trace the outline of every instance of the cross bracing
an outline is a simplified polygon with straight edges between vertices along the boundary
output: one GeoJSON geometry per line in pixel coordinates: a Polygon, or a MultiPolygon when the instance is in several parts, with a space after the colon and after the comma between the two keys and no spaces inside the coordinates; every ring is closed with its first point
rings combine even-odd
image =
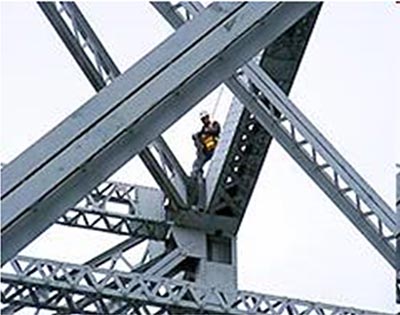
{"type": "MultiPolygon", "coordinates": [[[[115,165],[109,166],[99,157],[98,164],[85,163],[76,170],[90,174],[100,165],[105,167],[102,173],[86,180],[72,173],[72,180],[66,175],[57,174],[54,180],[65,178],[61,185],[81,185],[69,195],[62,190],[54,192],[50,182],[44,198],[50,197],[48,202],[26,200],[28,219],[20,219],[22,212],[9,224],[10,210],[1,228],[7,227],[5,235],[17,245],[7,253],[4,263],[48,226],[54,223],[126,235],[133,237],[81,265],[18,256],[5,266],[12,266],[12,272],[3,272],[3,282],[9,285],[2,293],[2,302],[11,304],[9,310],[28,306],[65,312],[154,314],[196,312],[216,312],[238,314],[258,313],[297,314],[375,314],[379,313],[273,296],[220,289],[220,283],[205,290],[201,283],[208,283],[199,274],[208,268],[220,268],[205,260],[231,260],[235,257],[223,257],[232,245],[272,137],[277,140],[390,263],[394,266],[394,245],[396,233],[393,212],[324,139],[286,97],[292,83],[319,10],[319,4],[264,4],[263,11],[254,4],[223,4],[216,17],[212,6],[202,13],[202,4],[182,2],[175,5],[160,3],[154,4],[174,27],[182,26],[175,36],[196,36],[199,26],[205,37],[214,25],[217,34],[219,22],[227,31],[237,30],[242,39],[221,37],[234,52],[221,50],[215,57],[223,60],[241,52],[249,60],[264,48],[260,64],[250,63],[237,69],[237,65],[212,63],[210,68],[222,69],[216,79],[208,71],[187,74],[187,78],[196,82],[186,88],[198,88],[192,100],[182,97],[186,90],[179,85],[172,101],[160,99],[157,104],[160,108],[180,102],[194,103],[224,79],[226,84],[236,96],[225,126],[220,148],[227,142],[234,161],[239,157],[239,163],[226,173],[220,169],[229,168],[228,153],[215,158],[211,167],[219,169],[216,179],[206,178],[208,193],[208,203],[205,214],[190,210],[186,194],[188,178],[169,148],[159,135],[161,128],[151,136],[145,133],[141,134],[146,139],[158,137],[154,143],[146,148],[151,141],[124,142],[136,146],[134,151],[107,162],[115,165]],[[122,160],[138,152],[168,200],[166,204],[150,207],[147,202],[142,202],[143,212],[137,209],[140,204],[128,194],[138,186],[128,184],[104,183],[98,186],[122,160]],[[175,250],[148,250],[152,259],[142,266],[131,266],[123,253],[145,239],[174,241],[175,250]],[[213,233],[222,229],[227,236],[208,239],[208,234],[198,234],[211,247],[211,253],[197,253],[187,262],[187,252],[194,249],[184,242],[188,235],[184,228],[213,233]],[[36,207],[42,202],[42,211],[47,207],[48,221],[38,224],[29,210],[29,201],[36,207]],[[101,263],[110,262],[114,266],[118,260],[129,266],[130,273],[115,276],[114,267],[98,268],[101,263]],[[32,220],[34,235],[16,235],[15,231],[32,220]],[[108,210],[107,205],[114,202],[125,205],[128,213],[117,213],[108,210]],[[161,277],[173,271],[181,271],[190,282],[161,277]],[[140,277],[139,292],[131,292],[123,287],[135,284],[131,277],[140,277]],[[236,131],[240,122],[250,131],[257,130],[261,140],[254,136],[249,141],[249,131],[236,131]],[[213,243],[223,247],[219,257],[212,257],[213,243]],[[263,18],[276,27],[262,33],[263,18]],[[202,87],[195,75],[207,77],[211,83],[202,87]],[[235,29],[236,14],[248,22],[235,29]],[[234,177],[240,175],[246,184],[239,188],[234,177]],[[241,40],[255,44],[242,48],[236,43],[241,40]],[[217,18],[213,26],[200,21],[217,18]],[[251,23],[262,25],[256,31],[250,27],[251,23]],[[97,295],[99,288],[107,291],[106,295],[97,295]],[[84,204],[73,205],[86,195],[84,204]],[[239,164],[248,165],[258,162],[253,168],[246,168],[239,164]],[[60,196],[65,196],[68,202],[60,201],[60,196]],[[103,277],[96,283],[99,272],[103,277]],[[194,267],[199,273],[193,277],[194,267]],[[39,282],[36,272],[43,277],[39,282]],[[181,25],[190,20],[189,25],[181,25]],[[231,118],[232,126],[227,125],[231,118]]],[[[130,84],[134,75],[122,74],[120,81],[112,82],[120,73],[76,5],[72,3],[41,3],[41,7],[92,84],[104,102],[112,94],[115,102],[121,94],[119,87],[130,84]]],[[[51,147],[48,151],[34,150],[12,162],[29,168],[5,167],[6,183],[2,188],[2,198],[26,190],[18,196],[23,196],[32,189],[24,182],[37,179],[37,174],[46,169],[46,158],[56,160],[58,152],[52,150],[69,148],[67,142],[64,148],[51,147]]],[[[157,59],[170,52],[159,47],[157,59]]],[[[175,49],[178,64],[180,46],[175,49]]],[[[123,150],[117,145],[112,153],[123,150]]],[[[134,131],[142,132],[140,123],[134,131]]],[[[24,210],[19,203],[14,209],[24,210]]],[[[172,122],[180,117],[168,117],[172,122]]],[[[82,126],[71,124],[77,130],[82,126]]],[[[148,81],[150,92],[153,83],[148,81]]],[[[18,201],[16,196],[9,204],[18,201]]],[[[177,111],[186,111],[181,106],[177,111]]],[[[148,118],[146,124],[154,121],[148,118]]]]}
{"type": "Polygon", "coordinates": [[[4,246],[2,261],[6,261],[29,241],[16,231],[27,225],[30,216],[22,213],[32,214],[32,209],[43,213],[52,209],[46,217],[49,221],[35,221],[35,227],[31,226],[31,236],[40,233],[70,205],[78,201],[86,193],[114,172],[136,154],[152,139],[188,110],[220,83],[222,78],[235,70],[246,56],[250,57],[292,25],[295,20],[282,20],[282,13],[300,17],[317,4],[280,4],[266,3],[261,5],[249,4],[226,4],[227,8],[216,13],[212,8],[193,21],[188,30],[184,27],[178,30],[161,45],[127,71],[116,84],[111,84],[103,89],[72,115],[6,167],[4,171],[3,198],[3,242],[7,243],[12,239],[15,246],[12,250],[4,246]],[[266,31],[261,22],[267,20],[281,24],[274,32],[266,31]],[[19,163],[39,165],[20,175],[19,163]],[[170,105],[176,108],[173,117],[170,111],[165,111],[170,105]],[[154,124],[154,119],[163,116],[162,123],[154,124]],[[170,86],[172,76],[178,79],[170,86]],[[59,195],[70,197],[62,198],[63,202],[59,201],[59,195]],[[249,42],[251,38],[254,45],[252,50],[249,42]],[[153,128],[144,128],[153,122],[153,128]],[[217,77],[214,69],[220,69],[217,77]],[[239,19],[242,23],[232,23],[239,19]],[[126,85],[128,81],[135,84],[126,85]],[[227,25],[228,33],[223,25],[227,25]],[[93,176],[85,176],[88,172],[93,176]],[[19,170],[14,174],[13,169],[19,170]]]}
{"type": "MultiPolygon", "coordinates": [[[[258,103],[250,100],[252,96],[247,93],[245,83],[240,87],[240,81],[233,77],[227,81],[227,85],[234,93],[255,115],[264,128],[269,131],[308,174],[367,238],[394,268],[395,266],[395,256],[396,226],[395,213],[385,202],[347,162],[300,111],[286,96],[284,91],[256,64],[248,64],[243,67],[245,78],[256,86],[258,103]]],[[[240,167],[228,162],[229,168],[233,169],[232,175],[224,175],[224,184],[230,188],[222,194],[229,197],[229,189],[234,189],[234,198],[241,194],[239,188],[233,187],[232,180],[240,178],[244,187],[252,187],[243,178],[244,174],[240,167]]],[[[243,136],[254,139],[250,135],[242,134],[240,139],[242,143],[236,156],[241,161],[240,151],[247,150],[253,146],[243,136]]],[[[301,26],[306,25],[311,22],[304,20],[299,22],[301,26]]],[[[246,126],[257,130],[257,124],[250,124],[246,126]]],[[[238,122],[238,109],[232,107],[237,112],[233,114],[238,122]]],[[[287,83],[286,88],[290,87],[290,83],[281,80],[280,84],[287,83]]],[[[212,176],[220,173],[211,171],[212,176]]],[[[214,211],[212,202],[209,210],[214,211]]],[[[171,14],[171,9],[163,14],[171,14]]],[[[234,208],[230,205],[224,209],[234,208]]],[[[262,147],[269,147],[263,143],[262,147]]],[[[301,28],[296,33],[301,33],[301,28]]]]}
{"type": "MultiPolygon", "coordinates": [[[[121,74],[119,70],[74,2],[39,2],[40,7],[59,35],[96,91],[100,90],[111,82],[121,74]]],[[[163,167],[167,167],[171,173],[175,176],[175,181],[168,181],[166,172],[162,170],[149,148],[144,149],[140,154],[140,156],[157,182],[163,189],[173,202],[177,203],[180,207],[184,207],[186,195],[185,186],[186,174],[170,149],[161,136],[154,141],[153,146],[166,163],[163,163],[163,167]],[[174,184],[179,186],[174,188],[174,184]]]]}
{"type": "Polygon", "coordinates": [[[36,259],[28,257],[17,257],[10,262],[11,271],[2,273],[2,281],[9,285],[2,292],[2,302],[16,305],[37,306],[68,313],[105,314],[111,314],[107,306],[116,302],[126,314],[171,314],[170,307],[180,309],[188,313],[198,312],[212,314],[325,314],[337,315],[348,314],[355,315],[380,314],[384,313],[341,307],[333,305],[243,291],[229,292],[223,292],[217,289],[197,286],[190,282],[136,273],[113,272],[109,270],[92,268],[68,263],[36,259]],[[88,297],[87,304],[78,303],[83,297],[88,297]],[[151,311],[146,313],[146,307],[151,311]]]}

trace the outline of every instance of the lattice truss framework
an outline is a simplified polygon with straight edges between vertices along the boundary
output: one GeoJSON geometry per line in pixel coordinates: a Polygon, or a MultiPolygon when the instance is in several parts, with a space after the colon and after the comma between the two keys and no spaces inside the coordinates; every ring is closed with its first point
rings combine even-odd
{"type": "MultiPolygon", "coordinates": [[[[197,2],[180,2],[174,5],[167,2],[151,3],[155,8],[177,31],[157,49],[136,64],[118,79],[121,73],[74,2],[41,2],[39,6],[59,35],[98,94],[77,111],[85,118],[74,123],[67,119],[50,134],[42,138],[3,169],[2,198],[2,285],[1,302],[6,305],[3,313],[15,313],[26,307],[53,311],[57,313],[114,314],[183,314],[187,313],[228,314],[381,314],[376,312],[236,290],[236,235],[273,137],[283,147],[387,261],[396,268],[396,238],[399,230],[394,212],[346,161],[287,97],[291,87],[321,7],[320,3],[214,3],[205,9],[197,2]],[[224,126],[220,142],[204,182],[194,183],[187,175],[161,135],[164,130],[222,82],[235,94],[224,126]],[[15,255],[53,223],[127,236],[126,240],[82,265],[15,255]],[[137,153],[162,190],[136,185],[103,181],[137,153]],[[127,254],[147,239],[148,246],[141,263],[132,264],[127,254]],[[103,134],[102,143],[96,142],[96,125],[115,128],[109,135],[103,134]],[[81,157],[73,149],[82,141],[93,143],[93,151],[85,151],[81,157]],[[135,100],[148,104],[132,115],[124,104],[135,106],[135,100]],[[170,117],[164,118],[168,104],[181,104],[170,117]],[[182,80],[174,85],[170,83],[169,73],[179,73],[182,80]],[[111,124],[120,114],[128,118],[117,126],[111,124]],[[115,153],[115,159],[104,161],[103,153],[115,153]],[[123,207],[122,211],[111,211],[113,203],[123,207]],[[47,220],[35,216],[36,211],[42,211],[47,220]],[[153,90],[156,98],[144,99],[153,90]],[[97,109],[92,116],[88,112],[95,105],[97,109]],[[158,123],[159,129],[146,127],[158,123]]],[[[399,278],[396,291],[399,299],[399,278]]]]}

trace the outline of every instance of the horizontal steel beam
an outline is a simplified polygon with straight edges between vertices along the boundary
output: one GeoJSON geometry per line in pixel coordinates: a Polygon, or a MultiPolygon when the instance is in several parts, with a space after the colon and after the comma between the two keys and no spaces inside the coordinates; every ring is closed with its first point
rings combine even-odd
{"type": "MultiPolygon", "coordinates": [[[[302,16],[314,7],[316,3],[213,3],[197,18],[182,27],[156,49],[146,56],[117,80],[109,85],[29,149],[21,154],[18,160],[37,160],[36,154],[42,150],[46,152],[47,158],[42,159],[13,186],[2,186],[2,243],[3,247],[2,264],[8,260],[39,234],[51,225],[64,210],[76,202],[130,159],[216,87],[238,67],[288,29],[295,20],[286,20],[285,16],[302,16]]],[[[6,166],[13,170],[14,161],[6,166]]]]}
{"type": "Polygon", "coordinates": [[[188,312],[222,314],[323,314],[382,315],[386,313],[344,307],[322,303],[243,291],[224,292],[215,288],[202,287],[189,282],[154,276],[147,276],[137,273],[127,273],[94,268],[61,262],[25,257],[17,257],[10,262],[10,271],[2,273],[3,287],[1,297],[2,303],[7,303],[38,307],[71,313],[95,314],[99,312],[103,314],[112,314],[107,305],[112,305],[114,310],[117,304],[120,310],[125,304],[125,309],[137,314],[154,314],[159,311],[168,314],[171,307],[188,312]],[[87,300],[86,304],[77,305],[77,298],[84,296],[87,300]],[[107,284],[113,282],[113,287],[107,284]]]}
{"type": "Polygon", "coordinates": [[[76,206],[69,209],[59,217],[55,223],[66,226],[75,227],[98,231],[130,236],[143,236],[150,239],[161,240],[165,239],[169,229],[174,224],[170,220],[166,220],[165,212],[163,208],[163,194],[158,190],[154,188],[128,184],[117,182],[104,182],[81,200],[76,206]]]}
{"type": "Polygon", "coordinates": [[[134,216],[132,215],[125,215],[117,213],[99,211],[82,208],[71,208],[65,212],[62,216],[57,219],[56,223],[61,225],[86,229],[90,230],[110,233],[129,236],[143,236],[150,239],[161,240],[165,239],[168,232],[173,223],[165,221],[157,221],[134,216]]]}

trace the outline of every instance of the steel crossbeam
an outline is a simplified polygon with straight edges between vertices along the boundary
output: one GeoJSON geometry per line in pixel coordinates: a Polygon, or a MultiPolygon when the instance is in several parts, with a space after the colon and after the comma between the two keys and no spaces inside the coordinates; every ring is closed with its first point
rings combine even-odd
{"type": "Polygon", "coordinates": [[[122,235],[133,236],[144,236],[150,239],[163,240],[173,222],[152,220],[129,215],[125,215],[117,213],[99,211],[82,208],[70,208],[55,222],[58,224],[71,227],[83,228],[85,229],[122,235]]]}
{"type": "MultiPolygon", "coordinates": [[[[121,74],[119,70],[105,49],[76,4],[73,2],[39,2],[40,7],[67,47],[97,92],[111,82],[121,74]]],[[[165,165],[174,176],[174,180],[170,181],[160,165],[154,161],[156,161],[152,153],[147,149],[138,154],[156,181],[163,190],[174,205],[181,208],[186,208],[186,175],[183,169],[163,138],[160,135],[154,142],[159,155],[169,163],[165,165]]],[[[21,174],[26,170],[20,169],[21,174]]]]}
{"type": "Polygon", "coordinates": [[[61,225],[117,234],[131,236],[143,236],[147,238],[158,240],[164,239],[173,223],[165,218],[165,214],[163,210],[163,195],[157,189],[117,182],[105,182],[96,188],[74,207],[69,209],[58,218],[56,223],[61,225]]]}
{"type": "Polygon", "coordinates": [[[2,289],[1,298],[2,302],[17,305],[32,306],[55,310],[60,312],[94,314],[113,314],[107,306],[111,304],[115,310],[116,305],[127,314],[170,314],[171,308],[197,313],[230,314],[303,314],[317,315],[326,314],[336,315],[349,314],[356,315],[379,314],[383,313],[320,303],[243,291],[226,292],[210,287],[202,287],[191,282],[134,273],[127,273],[47,260],[18,256],[9,263],[9,271],[2,273],[2,282],[8,285],[2,289]],[[83,304],[76,303],[82,297],[87,298],[87,302],[83,304]]]}
{"type": "MultiPolygon", "coordinates": [[[[239,217],[236,224],[236,232],[239,228],[241,220],[244,214],[272,139],[271,135],[261,126],[255,118],[238,100],[234,98],[222,131],[221,140],[212,161],[206,178],[207,190],[207,208],[209,212],[223,215],[239,217]]],[[[321,6],[318,6],[299,21],[279,38],[265,49],[260,63],[268,73],[273,71],[275,80],[284,91],[288,94],[292,85],[303,54],[321,6]]],[[[186,2],[181,4],[190,14],[179,14],[177,7],[165,2],[154,2],[153,5],[173,27],[177,28],[185,22],[184,16],[195,16],[204,9],[200,3],[186,2]]]]}
{"type": "Polygon", "coordinates": [[[345,160],[295,106],[264,71],[254,63],[248,63],[243,69],[248,79],[252,81],[271,103],[249,101],[246,105],[256,116],[260,122],[275,138],[350,220],[367,239],[384,257],[394,268],[395,264],[394,238],[395,228],[395,221],[394,212],[345,160]],[[280,118],[273,113],[281,112],[280,118]],[[375,217],[375,221],[370,218],[375,217]]]}
{"type": "Polygon", "coordinates": [[[215,3],[205,10],[199,2],[157,3],[152,4],[178,31],[122,75],[74,3],[60,2],[39,4],[94,87],[100,93],[6,167],[6,179],[2,184],[3,217],[2,228],[3,263],[1,302],[9,305],[1,311],[13,313],[24,307],[53,310],[59,314],[74,313],[97,314],[282,314],[349,315],[382,313],[237,290],[234,240],[273,136],[350,220],[397,270],[397,298],[400,303],[400,258],[399,234],[400,218],[396,225],[394,212],[339,154],[287,97],[320,8],[318,3],[215,3]],[[207,176],[208,207],[205,213],[187,211],[186,192],[187,176],[160,134],[202,98],[224,81],[237,98],[233,102],[224,128],[224,133],[207,176]],[[130,236],[130,238],[91,259],[82,265],[21,256],[10,258],[52,223],[130,236]],[[103,181],[135,154],[139,155],[169,200],[165,203],[161,192],[152,188],[103,181]],[[141,263],[134,265],[127,257],[128,251],[146,239],[156,246],[147,252],[141,263]],[[261,48],[265,48],[259,65],[252,61],[245,65],[261,48]],[[82,201],[64,213],[66,209],[83,197],[82,201]]]}
{"type": "MultiPolygon", "coordinates": [[[[396,230],[394,213],[382,199],[346,161],[293,104],[287,98],[284,91],[268,76],[263,69],[255,65],[254,60],[252,63],[243,67],[245,73],[252,84],[254,93],[254,84],[256,85],[255,94],[259,93],[263,80],[267,80],[269,84],[274,86],[275,96],[272,92],[258,95],[262,102],[266,102],[265,96],[269,101],[272,96],[276,98],[268,113],[284,127],[284,122],[289,123],[289,131],[296,146],[300,146],[304,148],[309,144],[309,158],[316,164],[314,168],[318,169],[331,179],[331,187],[324,182],[318,180],[316,176],[311,176],[320,187],[385,258],[391,265],[395,267],[395,251],[394,246],[396,230]],[[287,104],[291,104],[291,108],[275,105],[284,98],[287,104]]],[[[228,201],[220,209],[220,214],[235,215],[232,209],[243,190],[231,184],[236,180],[243,182],[245,187],[249,187],[249,181],[239,166],[234,163],[227,163],[232,172],[224,177],[223,181],[214,187],[228,186],[226,190],[221,193],[228,201]]],[[[238,138],[241,143],[238,154],[234,157],[239,161],[254,147],[263,147],[261,142],[254,146],[245,141],[250,135],[245,134],[246,138],[238,138]]],[[[228,126],[227,133],[238,130],[238,110],[240,110],[240,104],[234,102],[232,111],[233,127],[229,128],[232,123],[228,117],[227,122],[228,126]]],[[[224,159],[216,160],[220,163],[226,159],[226,144],[222,142],[220,151],[224,159]]],[[[278,79],[281,84],[285,83],[288,90],[290,86],[287,81],[283,82],[278,79]]],[[[169,11],[163,11],[163,15],[173,14],[169,11]]],[[[254,113],[260,113],[260,110],[256,110],[250,105],[254,113]]],[[[211,169],[211,174],[219,174],[221,173],[211,169]]],[[[230,81],[227,87],[231,87],[236,84],[230,81]]],[[[312,171],[306,168],[306,172],[311,175],[312,171]]],[[[280,69],[275,69],[276,73],[281,73],[280,69]]],[[[251,124],[252,128],[256,128],[256,124],[251,124]]],[[[245,164],[254,166],[254,162],[245,164]]],[[[243,209],[247,205],[247,197],[243,209]]],[[[231,89],[235,94],[235,88],[231,89]]],[[[255,173],[259,173],[259,167],[255,173]]],[[[257,119],[261,120],[257,114],[257,119]]]]}
{"type": "MultiPolygon", "coordinates": [[[[66,208],[80,199],[91,188],[96,186],[120,167],[200,100],[245,61],[292,26],[297,17],[302,16],[314,7],[316,3],[213,3],[199,17],[180,29],[113,83],[104,88],[81,108],[40,140],[32,147],[20,155],[20,159],[30,160],[41,148],[51,156],[24,175],[24,179],[10,189],[3,190],[3,212],[2,221],[3,263],[50,225],[66,208]],[[274,25],[273,29],[264,27],[267,20],[274,25]],[[30,236],[20,231],[26,231],[29,224],[30,236]],[[174,105],[175,111],[166,110],[174,105]],[[43,217],[39,219],[36,213],[40,213],[43,217]]],[[[8,165],[12,170],[14,161],[8,165]]]]}
{"type": "MultiPolygon", "coordinates": [[[[235,99],[232,104],[224,125],[220,143],[214,156],[206,179],[207,187],[207,208],[209,212],[230,216],[240,217],[236,224],[236,232],[239,227],[262,165],[271,142],[272,138],[243,105],[235,99]],[[245,145],[247,149],[244,151],[240,149],[245,145]]],[[[292,84],[303,53],[320,8],[320,6],[313,10],[267,48],[262,61],[267,70],[275,69],[281,86],[288,93],[292,84]],[[270,65],[264,60],[271,60],[286,50],[296,51],[282,64],[274,64],[270,65]],[[281,78],[283,73],[287,74],[285,78],[281,78]]],[[[183,2],[182,5],[188,14],[181,14],[178,10],[179,6],[174,6],[167,2],[153,2],[152,4],[160,13],[175,29],[185,23],[185,17],[192,17],[200,13],[204,9],[201,4],[193,2],[183,2]]]]}

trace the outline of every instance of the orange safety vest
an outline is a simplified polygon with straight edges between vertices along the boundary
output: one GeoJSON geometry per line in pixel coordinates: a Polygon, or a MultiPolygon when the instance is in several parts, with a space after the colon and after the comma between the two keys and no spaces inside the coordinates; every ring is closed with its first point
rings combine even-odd
{"type": "Polygon", "coordinates": [[[201,141],[203,145],[206,152],[208,152],[213,151],[216,147],[218,142],[218,138],[215,136],[206,134],[201,136],[201,141]]]}

